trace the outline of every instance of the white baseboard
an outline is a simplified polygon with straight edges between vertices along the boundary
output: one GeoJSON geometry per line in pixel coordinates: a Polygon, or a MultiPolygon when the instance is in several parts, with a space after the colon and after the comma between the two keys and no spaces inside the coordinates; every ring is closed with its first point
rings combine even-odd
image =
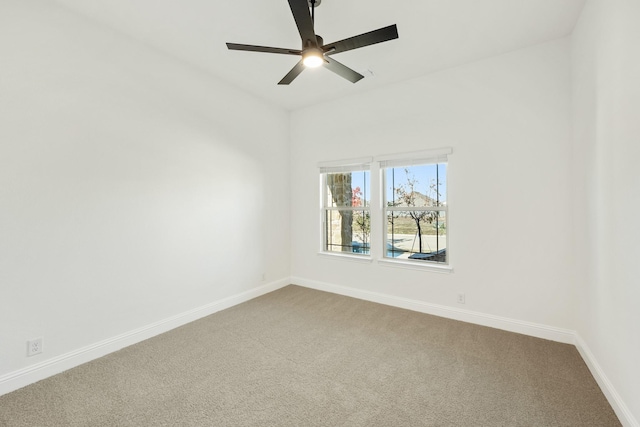
{"type": "Polygon", "coordinates": [[[310,280],[298,277],[291,277],[291,283],[310,288],[338,294],[410,310],[489,327],[559,342],[571,344],[575,344],[575,331],[508,318],[467,310],[451,307],[405,298],[348,287],[310,280]]]}
{"type": "Polygon", "coordinates": [[[635,418],[619,395],[590,350],[586,343],[579,334],[576,333],[576,347],[592,374],[598,384],[618,417],[623,426],[630,427],[640,427],[640,423],[635,418]]]}
{"type": "Polygon", "coordinates": [[[286,286],[290,283],[289,278],[285,278],[222,299],[188,311],[96,343],[43,361],[7,374],[0,376],[0,395],[5,394],[108,354],[186,324],[286,286]]]}
{"type": "Polygon", "coordinates": [[[281,288],[291,283],[305,287],[438,316],[564,343],[574,344],[623,425],[627,427],[640,427],[637,421],[613,386],[583,339],[574,331],[471,311],[373,292],[296,277],[279,280],[205,305],[186,312],[47,360],[13,372],[0,376],[0,396],[77,366],[183,325],[281,288]]]}

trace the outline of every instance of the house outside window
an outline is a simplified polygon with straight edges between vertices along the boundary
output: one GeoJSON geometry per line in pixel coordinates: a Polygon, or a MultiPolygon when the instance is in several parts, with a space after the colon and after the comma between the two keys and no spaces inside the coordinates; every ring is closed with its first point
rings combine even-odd
{"type": "Polygon", "coordinates": [[[361,159],[320,167],[321,179],[323,252],[368,256],[370,248],[371,222],[370,215],[371,200],[370,169],[371,159],[361,159]]]}

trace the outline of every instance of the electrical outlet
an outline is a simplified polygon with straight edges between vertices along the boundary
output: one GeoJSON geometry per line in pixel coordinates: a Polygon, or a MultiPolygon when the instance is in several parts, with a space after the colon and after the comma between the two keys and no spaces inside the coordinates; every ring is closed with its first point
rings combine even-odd
{"type": "Polygon", "coordinates": [[[27,356],[33,356],[42,353],[43,349],[43,339],[44,338],[41,337],[33,339],[27,341],[27,356]]]}
{"type": "Polygon", "coordinates": [[[261,279],[263,282],[266,281],[266,273],[262,273],[261,279]]]}
{"type": "Polygon", "coordinates": [[[465,304],[465,294],[463,293],[458,293],[457,296],[457,303],[461,304],[465,304]]]}

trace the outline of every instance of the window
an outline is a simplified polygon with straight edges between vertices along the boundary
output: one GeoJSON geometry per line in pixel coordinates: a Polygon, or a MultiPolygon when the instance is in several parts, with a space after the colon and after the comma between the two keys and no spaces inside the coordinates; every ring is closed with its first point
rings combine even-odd
{"type": "Polygon", "coordinates": [[[383,161],[381,167],[384,184],[383,189],[384,199],[383,204],[386,223],[385,243],[386,247],[385,258],[406,259],[439,264],[448,264],[447,251],[447,165],[445,157],[413,161],[405,160],[383,161]]]}
{"type": "Polygon", "coordinates": [[[355,255],[371,261],[370,254],[374,255],[381,264],[412,268],[422,268],[451,271],[448,235],[449,224],[447,191],[448,155],[453,151],[449,148],[439,149],[401,155],[379,156],[373,164],[374,158],[320,164],[321,190],[322,252],[337,255],[355,255]]]}
{"type": "Polygon", "coordinates": [[[347,161],[342,164],[332,164],[325,166],[321,166],[322,194],[323,251],[328,252],[348,253],[358,255],[369,255],[371,226],[370,211],[370,159],[363,161],[347,161]]]}

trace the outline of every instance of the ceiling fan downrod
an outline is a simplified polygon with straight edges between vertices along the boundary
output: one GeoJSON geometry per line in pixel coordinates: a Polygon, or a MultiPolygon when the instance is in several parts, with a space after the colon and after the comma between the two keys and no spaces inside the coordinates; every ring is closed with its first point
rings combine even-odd
{"type": "Polygon", "coordinates": [[[311,5],[311,13],[312,23],[315,24],[315,8],[316,0],[309,0],[311,5]]]}

